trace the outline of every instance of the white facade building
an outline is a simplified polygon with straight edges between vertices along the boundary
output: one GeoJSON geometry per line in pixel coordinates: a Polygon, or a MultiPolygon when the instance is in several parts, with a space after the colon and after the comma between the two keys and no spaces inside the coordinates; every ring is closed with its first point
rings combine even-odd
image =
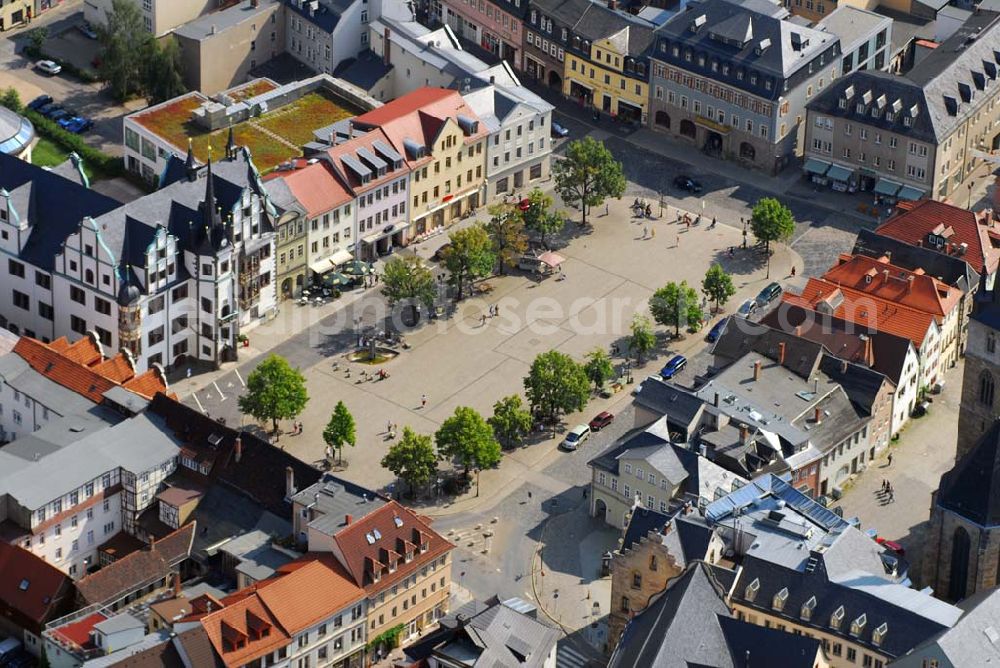
{"type": "Polygon", "coordinates": [[[342,61],[355,57],[369,46],[368,24],[372,17],[368,0],[287,0],[287,25],[286,29],[288,53],[317,72],[331,74],[342,61]]]}

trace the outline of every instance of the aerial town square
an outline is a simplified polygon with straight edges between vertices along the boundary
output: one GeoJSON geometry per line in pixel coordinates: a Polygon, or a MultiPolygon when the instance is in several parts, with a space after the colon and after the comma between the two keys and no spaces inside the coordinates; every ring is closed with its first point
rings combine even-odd
{"type": "Polygon", "coordinates": [[[1000,1],[901,0],[10,0],[0,3],[0,544],[0,668],[690,668],[980,668],[1000,661],[1000,1]]]}

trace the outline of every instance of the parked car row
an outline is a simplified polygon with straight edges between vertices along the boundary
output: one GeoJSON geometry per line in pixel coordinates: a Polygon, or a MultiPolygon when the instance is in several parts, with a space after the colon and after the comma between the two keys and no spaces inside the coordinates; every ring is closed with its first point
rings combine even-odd
{"type": "Polygon", "coordinates": [[[64,129],[75,134],[81,134],[93,128],[93,120],[80,115],[74,110],[55,103],[50,95],[41,95],[28,103],[27,108],[37,112],[44,117],[55,122],[64,129]]]}
{"type": "Polygon", "coordinates": [[[28,668],[36,665],[36,660],[24,650],[21,642],[15,638],[8,638],[0,641],[0,668],[28,668]]]}

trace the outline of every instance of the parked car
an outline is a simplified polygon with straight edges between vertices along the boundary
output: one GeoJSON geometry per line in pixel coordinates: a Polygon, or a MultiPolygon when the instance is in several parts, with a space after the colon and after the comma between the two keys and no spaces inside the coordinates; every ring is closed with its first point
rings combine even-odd
{"type": "Polygon", "coordinates": [[[680,175],[674,179],[674,186],[678,189],[693,193],[701,193],[703,188],[699,182],[686,175],[680,175]]]}
{"type": "Polygon", "coordinates": [[[760,292],[756,298],[756,303],[761,307],[766,306],[776,299],[780,297],[783,292],[783,288],[776,282],[772,282],[760,291],[760,292]]]}
{"type": "Polygon", "coordinates": [[[876,538],[876,542],[895,554],[899,556],[905,556],[905,550],[901,544],[895,541],[889,540],[880,536],[876,538]]]}
{"type": "Polygon", "coordinates": [[[551,135],[558,138],[565,137],[569,136],[569,130],[557,122],[553,120],[551,123],[551,135]]]}
{"type": "Polygon", "coordinates": [[[24,649],[19,647],[17,650],[5,656],[0,661],[0,668],[27,668],[35,665],[35,658],[28,654],[24,649]]]}
{"type": "Polygon", "coordinates": [[[57,104],[53,102],[49,102],[51,103],[45,104],[38,108],[38,113],[47,118],[48,118],[50,114],[58,110],[62,109],[61,105],[57,104]]]}
{"type": "Polygon", "coordinates": [[[737,313],[742,316],[748,318],[756,311],[757,307],[756,301],[752,300],[746,300],[738,309],[737,313]]]}
{"type": "Polygon", "coordinates": [[[590,436],[591,432],[590,428],[586,425],[578,425],[568,432],[566,436],[559,446],[570,451],[574,451],[590,436]]]}
{"type": "Polygon", "coordinates": [[[436,262],[442,261],[447,250],[451,248],[451,243],[445,243],[440,247],[436,250],[432,256],[432,260],[436,262]]]}
{"type": "Polygon", "coordinates": [[[53,76],[58,75],[62,69],[61,65],[51,60],[42,60],[35,63],[35,67],[44,73],[53,76]]]}
{"type": "Polygon", "coordinates": [[[710,330],[706,336],[706,340],[711,343],[716,342],[725,330],[727,324],[730,318],[726,317],[717,322],[710,330]]]}
{"type": "Polygon", "coordinates": [[[78,30],[89,39],[95,40],[99,37],[96,32],[93,28],[88,22],[86,22],[77,25],[78,30]]]}
{"type": "Polygon", "coordinates": [[[27,108],[32,110],[37,111],[46,105],[53,103],[53,99],[51,96],[43,94],[35,98],[35,99],[28,103],[27,108]]]}
{"type": "Polygon", "coordinates": [[[614,419],[614,415],[607,411],[602,411],[590,421],[588,426],[592,432],[600,431],[603,428],[611,424],[614,419]]]}
{"type": "Polygon", "coordinates": [[[661,378],[668,380],[676,376],[687,364],[687,359],[682,355],[678,354],[671,358],[661,370],[660,373],[661,378]]]}
{"type": "Polygon", "coordinates": [[[72,116],[63,118],[57,121],[59,125],[68,131],[75,134],[80,134],[92,128],[94,122],[90,119],[78,116],[72,116]]]}
{"type": "Polygon", "coordinates": [[[71,112],[63,108],[59,108],[53,112],[49,115],[49,119],[58,123],[62,119],[68,118],[72,116],[71,112]]]}

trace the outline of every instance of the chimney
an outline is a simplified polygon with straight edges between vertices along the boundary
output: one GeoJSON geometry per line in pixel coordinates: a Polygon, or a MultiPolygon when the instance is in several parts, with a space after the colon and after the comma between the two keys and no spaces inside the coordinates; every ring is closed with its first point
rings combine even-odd
{"type": "Polygon", "coordinates": [[[391,63],[391,58],[390,29],[386,27],[383,34],[383,51],[382,56],[384,65],[388,67],[391,63]]]}
{"type": "Polygon", "coordinates": [[[785,342],[778,342],[778,363],[783,366],[785,361],[786,346],[785,342]]]}
{"type": "Polygon", "coordinates": [[[715,407],[719,407],[720,403],[720,396],[719,392],[715,392],[714,395],[714,399],[713,404],[715,407]]]}
{"type": "Polygon", "coordinates": [[[762,365],[761,360],[754,361],[753,370],[753,380],[757,382],[760,378],[760,376],[762,365]]]}
{"type": "Polygon", "coordinates": [[[739,441],[741,445],[745,445],[747,442],[749,434],[749,427],[745,424],[741,424],[739,430],[739,441]]]}
{"type": "Polygon", "coordinates": [[[235,462],[240,463],[242,456],[243,447],[242,444],[241,437],[238,435],[235,440],[234,448],[235,450],[235,462]]]}
{"type": "Polygon", "coordinates": [[[813,382],[813,392],[814,394],[818,394],[819,384],[819,379],[820,378],[816,377],[813,382]]]}
{"type": "Polygon", "coordinates": [[[607,5],[609,9],[613,11],[617,10],[618,6],[617,4],[617,0],[608,0],[608,1],[607,5]]]}
{"type": "Polygon", "coordinates": [[[814,410],[814,421],[817,425],[821,424],[822,420],[822,410],[817,406],[814,410]]]}
{"type": "Polygon", "coordinates": [[[181,598],[181,577],[179,573],[175,571],[173,579],[173,597],[176,599],[181,598]]]}
{"type": "Polygon", "coordinates": [[[345,514],[345,525],[351,525],[353,521],[353,516],[350,514],[345,514]]]}
{"type": "Polygon", "coordinates": [[[913,282],[914,284],[915,276],[912,275],[908,276],[907,281],[906,292],[909,293],[912,288],[913,282]]]}
{"type": "Polygon", "coordinates": [[[152,552],[155,548],[156,543],[156,539],[155,536],[151,535],[150,534],[149,550],[152,552]]]}
{"type": "Polygon", "coordinates": [[[286,477],[286,497],[292,497],[296,492],[294,480],[294,472],[291,466],[287,466],[285,471],[286,477]]]}

